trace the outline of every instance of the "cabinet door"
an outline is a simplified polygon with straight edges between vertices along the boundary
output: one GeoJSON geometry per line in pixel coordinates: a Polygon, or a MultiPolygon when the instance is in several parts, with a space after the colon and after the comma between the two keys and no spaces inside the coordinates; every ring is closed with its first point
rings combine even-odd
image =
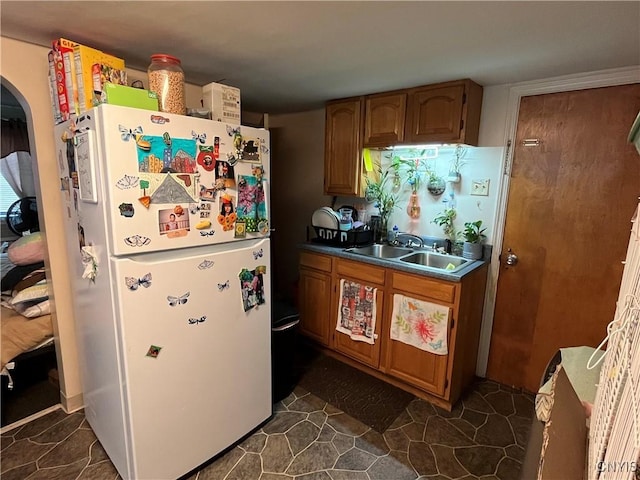
{"type": "Polygon", "coordinates": [[[420,87],[409,91],[409,122],[408,141],[413,142],[463,142],[461,138],[463,106],[465,87],[463,83],[455,83],[436,86],[420,87]]]}
{"type": "Polygon", "coordinates": [[[447,386],[447,373],[450,357],[453,350],[451,331],[452,327],[452,318],[455,318],[456,285],[431,278],[419,278],[415,276],[394,271],[391,275],[391,289],[388,299],[388,315],[383,334],[386,344],[385,372],[417,387],[436,395],[444,397],[447,386]],[[393,297],[394,293],[417,299],[450,307],[448,322],[448,355],[437,355],[399,341],[391,339],[389,330],[394,321],[393,314],[393,297]]]}
{"type": "Polygon", "coordinates": [[[334,319],[331,325],[334,337],[334,349],[341,353],[372,367],[377,369],[380,363],[381,327],[383,315],[383,307],[384,291],[382,287],[377,287],[376,304],[376,321],[374,331],[374,344],[353,340],[346,334],[339,331],[335,330],[337,322],[337,308],[340,301],[339,294],[340,278],[337,281],[338,288],[336,290],[338,293],[333,317],[334,319]]]}
{"type": "Polygon", "coordinates": [[[383,94],[367,96],[365,100],[365,122],[364,147],[384,147],[401,143],[404,139],[407,93],[398,93],[396,94],[383,94]]]}
{"type": "Polygon", "coordinates": [[[362,136],[362,115],[363,103],[361,98],[331,102],[326,107],[324,192],[328,195],[358,195],[360,190],[362,136]]]}
{"type": "MultiPolygon", "coordinates": [[[[449,355],[436,355],[399,341],[391,340],[389,331],[383,332],[387,344],[386,351],[385,373],[398,378],[412,385],[439,396],[444,396],[447,385],[447,370],[449,355]]],[[[391,317],[385,325],[390,327],[393,320],[391,317]]],[[[393,308],[388,308],[390,316],[393,308]]]]}
{"type": "Polygon", "coordinates": [[[325,346],[329,346],[329,328],[332,317],[329,312],[331,304],[331,275],[306,268],[300,268],[299,294],[300,296],[299,306],[300,314],[300,332],[325,346]]]}

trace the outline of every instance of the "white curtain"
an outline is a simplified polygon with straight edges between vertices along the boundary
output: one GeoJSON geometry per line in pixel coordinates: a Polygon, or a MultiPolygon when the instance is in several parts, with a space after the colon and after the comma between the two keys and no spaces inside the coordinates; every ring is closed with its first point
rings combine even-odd
{"type": "Polygon", "coordinates": [[[31,155],[28,152],[21,151],[17,152],[13,152],[0,160],[0,172],[19,198],[36,195],[31,155]]]}

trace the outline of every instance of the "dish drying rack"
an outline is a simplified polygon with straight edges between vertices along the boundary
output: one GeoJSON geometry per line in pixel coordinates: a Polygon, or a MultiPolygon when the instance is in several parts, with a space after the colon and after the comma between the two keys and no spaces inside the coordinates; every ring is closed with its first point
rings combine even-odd
{"type": "Polygon", "coordinates": [[[307,226],[307,241],[315,243],[319,243],[331,246],[344,247],[358,246],[373,243],[373,230],[348,230],[348,231],[315,226],[307,226]]]}
{"type": "Polygon", "coordinates": [[[632,228],[614,320],[607,326],[607,336],[601,345],[608,341],[591,418],[589,452],[589,478],[600,480],[614,479],[618,480],[638,478],[636,470],[640,471],[640,271],[640,246],[639,205],[632,220],[632,228]]]}

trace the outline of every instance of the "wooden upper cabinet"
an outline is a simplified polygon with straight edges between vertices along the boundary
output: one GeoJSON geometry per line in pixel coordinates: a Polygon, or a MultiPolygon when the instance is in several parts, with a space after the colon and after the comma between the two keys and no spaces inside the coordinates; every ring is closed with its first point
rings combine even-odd
{"type": "Polygon", "coordinates": [[[364,134],[364,147],[384,147],[401,143],[404,141],[405,133],[405,122],[407,98],[407,92],[399,93],[387,93],[371,95],[365,97],[364,134]]]}
{"type": "Polygon", "coordinates": [[[325,164],[324,193],[328,195],[358,195],[360,191],[360,184],[362,141],[362,126],[363,104],[362,97],[329,102],[326,106],[325,143],[325,164]]]}
{"type": "Polygon", "coordinates": [[[477,145],[482,99],[482,87],[469,80],[460,80],[409,89],[406,141],[410,143],[431,143],[435,142],[458,143],[477,145]]]}

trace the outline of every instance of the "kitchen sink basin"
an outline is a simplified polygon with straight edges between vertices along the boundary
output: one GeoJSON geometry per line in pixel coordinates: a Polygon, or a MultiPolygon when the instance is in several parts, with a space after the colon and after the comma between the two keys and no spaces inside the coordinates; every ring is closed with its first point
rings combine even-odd
{"type": "Polygon", "coordinates": [[[352,248],[345,250],[348,252],[379,258],[390,259],[401,257],[414,252],[413,249],[381,244],[375,244],[366,246],[352,248]]]}
{"type": "Polygon", "coordinates": [[[467,266],[471,260],[452,255],[438,253],[431,251],[403,247],[384,244],[375,244],[364,246],[345,249],[346,252],[353,253],[365,256],[388,260],[394,262],[401,262],[422,268],[450,273],[458,272],[467,266]]]}
{"type": "Polygon", "coordinates": [[[454,272],[461,269],[470,261],[464,258],[450,255],[439,254],[432,252],[417,252],[409,255],[403,256],[398,260],[405,262],[421,266],[434,268],[454,272]]]}

